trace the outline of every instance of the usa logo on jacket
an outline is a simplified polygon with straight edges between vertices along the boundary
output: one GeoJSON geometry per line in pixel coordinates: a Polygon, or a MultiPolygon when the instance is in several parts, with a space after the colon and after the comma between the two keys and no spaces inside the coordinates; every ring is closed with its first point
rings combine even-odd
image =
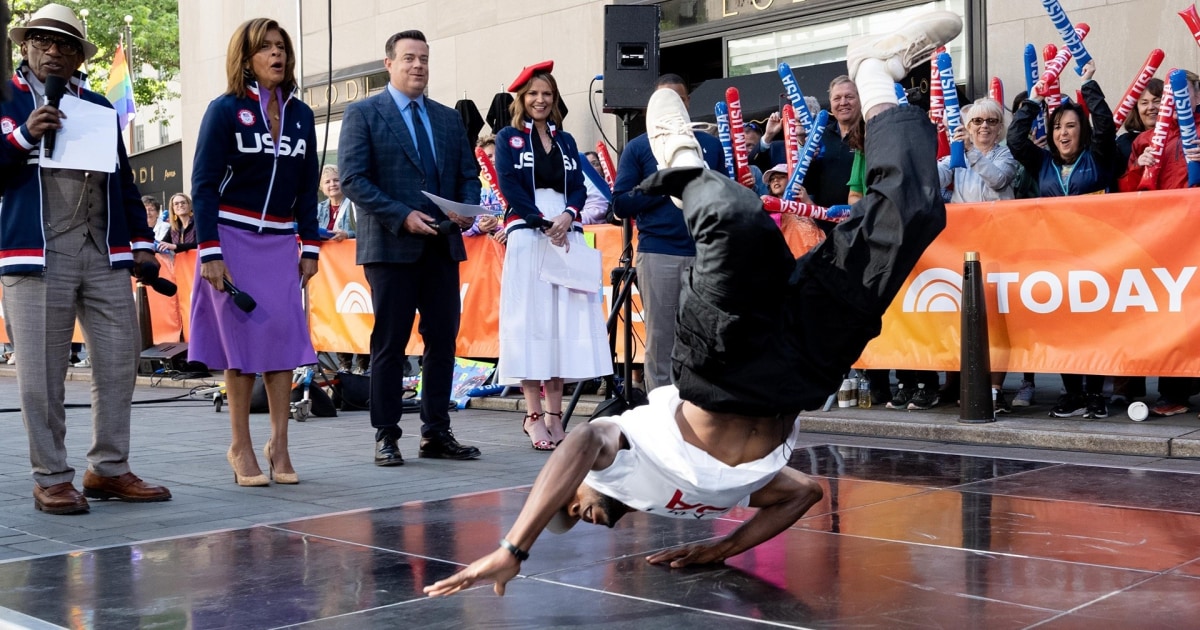
{"type": "Polygon", "coordinates": [[[256,123],[256,118],[253,112],[248,109],[241,109],[237,114],[239,122],[248,127],[252,126],[256,123]]]}

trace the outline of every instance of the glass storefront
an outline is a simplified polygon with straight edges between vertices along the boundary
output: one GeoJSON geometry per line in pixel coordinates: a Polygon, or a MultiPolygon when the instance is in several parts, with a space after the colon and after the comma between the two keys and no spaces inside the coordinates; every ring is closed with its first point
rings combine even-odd
{"type": "MultiPolygon", "coordinates": [[[[950,10],[963,16],[965,0],[941,0],[898,9],[872,13],[756,34],[727,39],[726,76],[742,76],[762,72],[775,71],[782,61],[794,67],[803,67],[845,60],[846,46],[855,39],[883,32],[889,32],[912,16],[935,9],[950,10]]],[[[954,61],[957,82],[964,83],[968,78],[966,73],[968,60],[964,33],[946,46],[954,61]]]]}

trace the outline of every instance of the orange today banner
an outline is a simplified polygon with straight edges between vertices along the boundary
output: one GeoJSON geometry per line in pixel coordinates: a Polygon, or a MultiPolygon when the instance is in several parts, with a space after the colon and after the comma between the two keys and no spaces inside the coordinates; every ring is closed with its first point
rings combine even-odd
{"type": "Polygon", "coordinates": [[[1200,246],[1189,228],[1200,220],[1200,197],[1193,189],[957,205],[949,207],[947,228],[928,249],[884,317],[882,335],[869,344],[859,362],[865,367],[959,370],[963,257],[966,251],[979,252],[984,281],[992,370],[1117,375],[1200,376],[1200,279],[1195,278],[1200,246]]]}
{"type": "MultiPolygon", "coordinates": [[[[869,344],[859,362],[859,367],[959,370],[963,254],[978,251],[983,268],[992,370],[1119,375],[1200,376],[1200,295],[1200,281],[1195,277],[1200,247],[1187,228],[1200,220],[1200,195],[1188,190],[951,205],[946,229],[925,253],[884,317],[882,335],[869,344]]],[[[320,351],[367,352],[373,317],[368,287],[360,267],[354,265],[355,243],[323,243],[319,273],[309,285],[310,324],[314,346],[320,351]]],[[[465,238],[469,260],[460,266],[462,315],[457,354],[464,357],[495,358],[498,352],[498,308],[503,249],[487,237],[465,238]]],[[[164,277],[174,277],[180,289],[174,301],[150,294],[156,342],[172,341],[181,329],[187,334],[195,252],[177,254],[173,266],[164,263],[164,277]]],[[[605,274],[621,264],[621,228],[605,225],[586,228],[602,255],[605,274]]],[[[644,330],[640,315],[640,297],[634,292],[635,360],[640,360],[644,330]]],[[[420,336],[414,333],[407,351],[421,353],[420,336]]],[[[606,314],[611,308],[611,286],[605,286],[606,314]]],[[[784,232],[797,228],[785,221],[784,232]]]]}

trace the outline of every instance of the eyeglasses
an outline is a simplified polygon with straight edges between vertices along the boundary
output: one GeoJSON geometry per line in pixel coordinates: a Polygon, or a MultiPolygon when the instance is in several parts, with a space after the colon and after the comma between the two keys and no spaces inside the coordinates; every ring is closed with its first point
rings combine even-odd
{"type": "Polygon", "coordinates": [[[81,51],[81,46],[77,41],[71,38],[53,36],[42,33],[34,33],[28,35],[25,41],[30,43],[36,48],[41,51],[48,51],[52,46],[56,46],[61,54],[71,56],[78,55],[81,51]]]}
{"type": "Polygon", "coordinates": [[[981,126],[985,123],[989,125],[994,127],[999,125],[1001,121],[996,118],[974,118],[969,121],[970,124],[977,126],[981,126]]]}

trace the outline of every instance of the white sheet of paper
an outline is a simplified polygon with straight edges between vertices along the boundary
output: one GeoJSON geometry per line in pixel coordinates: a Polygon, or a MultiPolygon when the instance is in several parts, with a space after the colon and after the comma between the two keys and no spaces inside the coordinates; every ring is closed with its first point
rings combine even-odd
{"type": "Polygon", "coordinates": [[[601,290],[602,276],[602,254],[597,250],[577,242],[569,249],[552,245],[548,238],[541,238],[538,243],[540,260],[539,269],[539,279],[552,284],[587,293],[596,293],[601,290]]]}
{"type": "Polygon", "coordinates": [[[472,205],[456,202],[437,196],[425,191],[421,192],[432,201],[444,212],[448,214],[452,212],[461,216],[474,217],[484,214],[491,214],[491,209],[478,205],[472,205]]]}
{"type": "Polygon", "coordinates": [[[68,117],[62,121],[62,128],[57,132],[55,152],[52,158],[42,157],[39,165],[44,167],[112,173],[116,171],[118,159],[117,145],[118,139],[117,114],[113,109],[94,104],[70,95],[63,95],[59,109],[68,117]]]}

